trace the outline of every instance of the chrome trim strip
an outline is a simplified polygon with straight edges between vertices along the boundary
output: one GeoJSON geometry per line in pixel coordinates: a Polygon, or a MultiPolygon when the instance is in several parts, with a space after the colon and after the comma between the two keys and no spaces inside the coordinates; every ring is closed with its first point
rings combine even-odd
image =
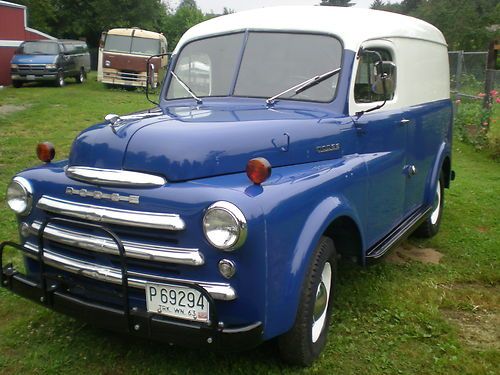
{"type": "Polygon", "coordinates": [[[185,222],[176,214],[167,214],[124,210],[71,202],[43,195],[37,203],[37,208],[56,214],[69,216],[81,219],[112,224],[153,229],[162,229],[174,231],[180,231],[185,229],[185,222]]]}
{"type": "MultiPolygon", "coordinates": [[[[127,256],[131,258],[153,261],[194,266],[200,266],[204,264],[204,258],[197,248],[184,248],[141,244],[136,242],[122,241],[127,256]]],[[[115,255],[119,255],[118,247],[114,241],[105,237],[93,235],[85,234],[76,231],[65,229],[52,225],[48,225],[45,229],[44,234],[44,238],[59,243],[92,251],[115,255]]],[[[30,227],[30,233],[37,236],[41,225],[40,222],[34,222],[30,227]]]]}
{"type": "MultiPolygon", "coordinates": [[[[46,264],[58,269],[97,280],[111,283],[117,285],[122,285],[121,269],[104,267],[95,264],[75,259],[48,250],[44,250],[44,260],[46,264]]],[[[237,298],[237,294],[233,287],[226,283],[217,283],[178,279],[171,278],[134,272],[129,271],[129,275],[136,276],[128,278],[128,286],[144,290],[146,283],[150,280],[162,283],[173,283],[180,282],[196,284],[204,288],[215,300],[231,301],[237,298]]],[[[23,246],[33,253],[26,253],[27,255],[36,259],[36,255],[38,252],[38,246],[31,243],[27,243],[23,246]]]]}
{"type": "Polygon", "coordinates": [[[149,174],[124,170],[118,170],[94,168],[78,166],[71,166],[71,167],[66,168],[65,174],[70,178],[92,184],[114,186],[123,186],[143,188],[148,187],[157,187],[165,185],[167,181],[163,177],[149,174]]]}

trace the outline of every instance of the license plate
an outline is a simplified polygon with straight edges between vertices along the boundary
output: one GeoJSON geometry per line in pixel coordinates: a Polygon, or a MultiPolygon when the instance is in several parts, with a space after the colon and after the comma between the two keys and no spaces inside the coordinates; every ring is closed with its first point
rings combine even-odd
{"type": "Polygon", "coordinates": [[[26,76],[28,80],[35,80],[35,75],[28,75],[26,76]]]}
{"type": "Polygon", "coordinates": [[[188,320],[206,322],[209,320],[209,302],[198,290],[191,288],[182,286],[163,284],[147,283],[145,291],[146,295],[147,311],[153,313],[188,320]]]}

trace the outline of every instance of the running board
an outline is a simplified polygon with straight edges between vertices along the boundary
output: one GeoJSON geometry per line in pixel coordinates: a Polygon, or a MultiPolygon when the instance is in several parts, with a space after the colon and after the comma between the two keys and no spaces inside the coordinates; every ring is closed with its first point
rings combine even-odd
{"type": "Polygon", "coordinates": [[[377,259],[383,256],[388,251],[397,245],[405,239],[427,218],[433,208],[430,206],[426,208],[419,209],[412,214],[385,237],[371,248],[370,248],[366,254],[366,258],[373,259],[377,259]]]}

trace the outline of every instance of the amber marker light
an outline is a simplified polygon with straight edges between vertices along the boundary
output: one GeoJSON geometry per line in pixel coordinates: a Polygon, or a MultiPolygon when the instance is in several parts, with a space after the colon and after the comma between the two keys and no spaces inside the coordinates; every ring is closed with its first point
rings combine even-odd
{"type": "Polygon", "coordinates": [[[37,145],[37,149],[36,150],[38,159],[42,161],[43,162],[48,163],[52,161],[54,159],[55,155],[55,149],[52,143],[48,142],[42,142],[37,145]]]}
{"type": "Polygon", "coordinates": [[[264,158],[255,158],[248,161],[246,168],[246,172],[249,179],[255,184],[260,184],[267,180],[270,177],[272,168],[268,160],[264,158]]]}

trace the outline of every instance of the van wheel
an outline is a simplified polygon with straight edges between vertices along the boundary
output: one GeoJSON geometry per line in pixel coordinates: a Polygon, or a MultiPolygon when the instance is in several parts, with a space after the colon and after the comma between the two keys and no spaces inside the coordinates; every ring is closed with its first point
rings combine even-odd
{"type": "Polygon", "coordinates": [[[298,309],[295,322],[292,328],[278,339],[278,345],[282,359],[289,363],[304,366],[308,366],[320,355],[326,344],[328,329],[330,322],[336,276],[336,253],[333,242],[330,238],[322,236],[315,250],[303,285],[298,309]]]}
{"type": "Polygon", "coordinates": [[[11,82],[13,83],[12,84],[14,88],[18,88],[22,87],[23,84],[22,81],[19,81],[15,80],[11,82]]]}
{"type": "Polygon", "coordinates": [[[63,87],[65,83],[64,78],[64,76],[62,72],[59,72],[57,75],[55,82],[55,86],[58,87],[63,87]]]}
{"type": "Polygon", "coordinates": [[[414,233],[416,237],[427,238],[432,237],[437,234],[439,230],[442,217],[444,202],[444,177],[442,172],[437,182],[437,184],[434,201],[431,215],[420,225],[414,233]]]}
{"type": "Polygon", "coordinates": [[[77,83],[82,84],[86,79],[86,73],[84,69],[82,68],[81,68],[79,73],[75,78],[77,83]]]}

